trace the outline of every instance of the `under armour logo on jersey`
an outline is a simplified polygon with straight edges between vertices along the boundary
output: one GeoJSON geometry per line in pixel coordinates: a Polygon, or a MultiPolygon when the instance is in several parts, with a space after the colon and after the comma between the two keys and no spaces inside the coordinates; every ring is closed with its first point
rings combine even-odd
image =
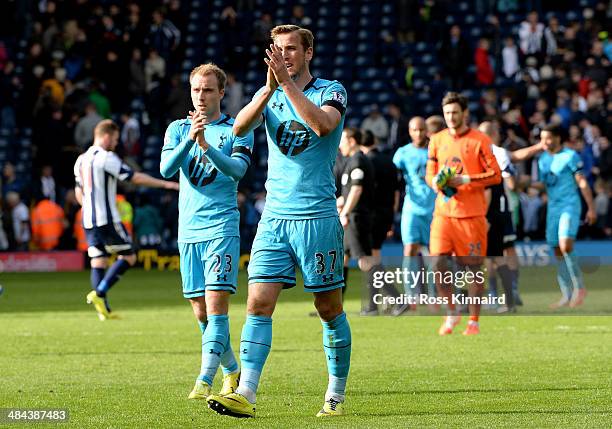
{"type": "Polygon", "coordinates": [[[227,282],[227,275],[225,274],[223,275],[217,275],[217,281],[221,281],[222,280],[226,282],[227,282]]]}
{"type": "Polygon", "coordinates": [[[297,121],[292,120],[282,123],[278,128],[276,134],[276,143],[283,154],[291,156],[297,155],[304,151],[308,147],[310,140],[310,134],[307,128],[297,121]]]}
{"type": "Polygon", "coordinates": [[[284,103],[281,102],[281,103],[274,102],[273,101],[272,106],[273,109],[278,108],[278,110],[282,112],[283,110],[284,103]]]}
{"type": "Polygon", "coordinates": [[[222,136],[221,134],[220,139],[219,149],[222,149],[227,139],[227,136],[223,135],[222,136]]]}
{"type": "Polygon", "coordinates": [[[247,354],[247,349],[245,348],[241,350],[242,355],[243,354],[247,354]]]}
{"type": "Polygon", "coordinates": [[[332,282],[334,278],[334,274],[330,274],[328,275],[324,275],[323,274],[322,279],[324,283],[332,282]]]}
{"type": "Polygon", "coordinates": [[[209,352],[209,354],[214,354],[218,356],[219,358],[221,354],[220,352],[216,352],[212,349],[210,349],[209,352]]]}

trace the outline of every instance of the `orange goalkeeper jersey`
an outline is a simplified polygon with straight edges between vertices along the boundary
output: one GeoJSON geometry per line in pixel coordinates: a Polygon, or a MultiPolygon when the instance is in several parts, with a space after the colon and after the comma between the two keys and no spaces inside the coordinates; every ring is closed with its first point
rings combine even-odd
{"type": "Polygon", "coordinates": [[[484,193],[484,188],[501,182],[501,173],[497,162],[492,152],[490,138],[482,132],[471,128],[463,134],[455,137],[446,129],[432,136],[429,145],[426,180],[430,186],[435,175],[444,167],[456,167],[457,175],[469,175],[471,183],[458,186],[458,192],[448,200],[440,191],[437,196],[434,214],[443,216],[457,218],[473,217],[486,215],[487,209],[484,193]]]}

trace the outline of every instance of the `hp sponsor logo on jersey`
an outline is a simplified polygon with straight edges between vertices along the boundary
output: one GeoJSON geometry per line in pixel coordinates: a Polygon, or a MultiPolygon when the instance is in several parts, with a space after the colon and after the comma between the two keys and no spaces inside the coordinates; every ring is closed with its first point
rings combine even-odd
{"type": "Polygon", "coordinates": [[[285,155],[294,156],[299,154],[307,148],[310,141],[310,132],[300,123],[291,119],[291,121],[286,121],[279,126],[276,135],[276,142],[281,152],[285,155]]]}
{"type": "Polygon", "coordinates": [[[211,163],[203,156],[195,156],[191,161],[189,165],[189,179],[191,183],[195,186],[204,186],[214,181],[217,175],[217,171],[211,163]]]}

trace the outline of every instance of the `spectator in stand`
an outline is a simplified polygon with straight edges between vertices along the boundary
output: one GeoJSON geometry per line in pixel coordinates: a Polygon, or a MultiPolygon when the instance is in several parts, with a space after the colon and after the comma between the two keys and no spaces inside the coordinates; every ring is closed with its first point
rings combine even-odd
{"type": "Polygon", "coordinates": [[[101,86],[100,82],[97,80],[92,80],[90,87],[90,92],[88,97],[90,101],[94,104],[99,115],[100,115],[105,119],[109,119],[111,115],[111,107],[109,99],[104,95],[101,86]]]}
{"type": "Polygon", "coordinates": [[[155,9],[152,14],[152,22],[147,39],[149,46],[158,53],[164,60],[169,61],[174,52],[178,47],[180,43],[181,34],[177,27],[169,20],[165,18],[161,9],[155,9]]]}
{"type": "Polygon", "coordinates": [[[254,43],[258,48],[259,56],[265,56],[265,51],[270,43],[270,32],[274,25],[271,14],[264,11],[259,18],[253,25],[252,39],[254,43]]]}
{"type": "Polygon", "coordinates": [[[105,84],[105,93],[111,106],[114,111],[120,111],[125,109],[129,103],[127,99],[129,82],[125,78],[129,70],[129,62],[120,56],[119,49],[114,49],[106,52],[106,53],[99,63],[97,75],[105,84]]]}
{"type": "Polygon", "coordinates": [[[374,104],[370,106],[370,110],[366,118],[362,122],[360,127],[364,130],[370,130],[379,141],[381,145],[386,145],[387,139],[389,135],[389,126],[386,120],[380,111],[378,105],[374,104]]]}
{"type": "Polygon", "coordinates": [[[120,139],[122,144],[125,156],[130,157],[135,162],[140,152],[140,138],[141,136],[140,125],[134,114],[125,113],[121,115],[121,125],[122,123],[120,139]]]}
{"type": "Polygon", "coordinates": [[[178,29],[181,33],[186,31],[187,28],[188,14],[186,11],[182,10],[180,0],[169,0],[168,4],[167,15],[167,19],[173,23],[178,29]]]}
{"type": "Polygon", "coordinates": [[[5,199],[9,192],[15,192],[19,194],[24,194],[26,190],[26,184],[22,179],[18,178],[15,170],[15,166],[11,162],[6,162],[3,168],[2,189],[2,195],[5,199]]]}
{"type": "Polygon", "coordinates": [[[140,7],[137,3],[129,3],[128,8],[128,14],[127,21],[123,29],[123,43],[125,44],[128,51],[145,46],[145,41],[147,34],[147,30],[141,20],[140,7]]]}
{"type": "Polygon", "coordinates": [[[132,98],[142,98],[145,94],[147,82],[142,56],[142,52],[139,48],[135,48],[132,50],[131,59],[129,65],[129,73],[130,79],[128,85],[128,90],[132,98]]]}
{"type": "Polygon", "coordinates": [[[474,58],[476,69],[476,79],[479,85],[486,86],[493,84],[495,77],[491,58],[489,52],[490,44],[489,40],[483,38],[478,41],[478,46],[475,51],[474,58]]]}
{"type": "Polygon", "coordinates": [[[15,73],[15,67],[13,61],[8,61],[0,72],[0,125],[4,128],[12,130],[16,127],[16,112],[14,107],[17,103],[14,95],[18,90],[20,84],[20,80],[15,73]]]}
{"type": "MultiPolygon", "coordinates": [[[[235,75],[232,73],[227,73],[227,81],[225,89],[225,95],[223,99],[225,106],[224,112],[225,111],[231,116],[235,118],[245,104],[244,101],[244,95],[243,84],[239,81],[237,81],[235,75]]],[[[181,117],[179,116],[173,116],[176,117],[181,117]]]]}
{"type": "Polygon", "coordinates": [[[505,45],[502,51],[503,75],[508,79],[514,79],[520,70],[519,59],[519,53],[518,48],[515,43],[513,38],[509,36],[505,40],[505,45]]]}
{"type": "Polygon", "coordinates": [[[159,54],[156,50],[152,49],[149,53],[148,57],[145,61],[144,71],[145,75],[146,88],[146,92],[149,93],[156,87],[159,86],[161,80],[165,77],[166,73],[166,61],[159,54]]]}
{"type": "Polygon", "coordinates": [[[598,161],[599,173],[601,178],[609,182],[612,182],[612,148],[609,142],[609,140],[606,136],[602,136],[598,138],[598,143],[600,154],[598,161]]]}
{"type": "Polygon", "coordinates": [[[58,172],[61,162],[63,147],[72,145],[74,132],[70,131],[62,108],[56,105],[51,105],[43,109],[39,110],[34,122],[32,129],[32,143],[34,150],[34,161],[33,165],[35,170],[39,169],[45,165],[50,165],[58,172]]]}
{"type": "Polygon", "coordinates": [[[56,182],[53,176],[53,169],[51,165],[44,165],[41,169],[41,174],[38,181],[37,185],[35,187],[35,196],[40,199],[41,198],[47,199],[53,202],[57,202],[58,200],[57,195],[56,182]]]}
{"type": "Polygon", "coordinates": [[[304,7],[301,5],[294,5],[292,9],[292,16],[290,19],[290,23],[304,28],[309,28],[312,24],[312,19],[305,15],[304,7]]]}
{"type": "Polygon", "coordinates": [[[94,129],[99,122],[103,120],[103,116],[99,115],[96,107],[94,103],[90,102],[85,106],[85,114],[78,122],[74,131],[74,141],[78,148],[83,152],[92,144],[94,135],[93,136],[94,129]]]}
{"type": "Polygon", "coordinates": [[[30,215],[27,207],[21,200],[20,195],[16,192],[11,191],[6,194],[6,202],[11,214],[13,230],[14,245],[12,250],[21,251],[27,251],[29,247],[30,235],[30,215]]]}
{"type": "Polygon", "coordinates": [[[442,43],[438,51],[438,57],[442,65],[446,77],[449,81],[449,89],[452,91],[460,91],[464,88],[465,75],[469,65],[470,51],[469,45],[463,37],[461,33],[461,28],[457,25],[453,25],[450,29],[448,37],[442,43]]]}
{"type": "Polygon", "coordinates": [[[244,54],[247,49],[246,45],[248,40],[247,31],[248,26],[243,23],[242,17],[232,6],[228,6],[223,9],[220,18],[220,27],[224,50],[223,54],[226,66],[225,69],[231,72],[240,74],[245,68],[244,54]]]}
{"type": "Polygon", "coordinates": [[[408,143],[408,120],[402,113],[400,107],[397,103],[390,103],[387,107],[387,111],[390,118],[389,127],[389,136],[387,142],[387,146],[393,153],[400,147],[408,143]]]}
{"type": "Polygon", "coordinates": [[[520,46],[521,50],[524,55],[532,55],[538,58],[540,58],[543,52],[543,48],[544,24],[540,23],[538,14],[536,11],[532,11],[527,15],[527,19],[520,24],[519,29],[520,46]]]}
{"type": "MultiPolygon", "coordinates": [[[[169,86],[165,104],[166,106],[166,123],[169,123],[169,119],[185,117],[187,113],[192,107],[189,90],[181,80],[180,74],[174,74],[170,79],[170,86],[169,86]]],[[[226,94],[225,98],[227,98],[227,89],[226,94]]]]}
{"type": "Polygon", "coordinates": [[[540,197],[540,193],[535,187],[529,187],[526,192],[522,192],[519,197],[521,204],[523,220],[523,231],[525,235],[533,239],[538,238],[540,227],[540,212],[543,206],[543,202],[540,197]]]}
{"type": "MultiPolygon", "coordinates": [[[[502,31],[501,24],[498,17],[495,15],[488,15],[486,18],[486,22],[483,28],[483,37],[487,39],[490,42],[489,51],[494,63],[498,62],[501,53],[502,45],[502,31]]],[[[497,64],[492,64],[497,71],[499,68],[497,64]]]]}
{"type": "Polygon", "coordinates": [[[547,57],[552,58],[556,56],[558,52],[559,43],[562,39],[565,32],[565,26],[560,25],[559,21],[557,17],[553,15],[550,18],[547,26],[544,31],[544,34],[546,46],[546,53],[547,57]]]}

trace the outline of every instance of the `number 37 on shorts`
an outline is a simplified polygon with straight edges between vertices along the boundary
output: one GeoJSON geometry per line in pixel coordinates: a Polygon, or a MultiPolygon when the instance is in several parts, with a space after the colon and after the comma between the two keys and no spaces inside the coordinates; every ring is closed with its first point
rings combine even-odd
{"type": "Polygon", "coordinates": [[[300,220],[274,219],[266,219],[261,221],[252,247],[251,258],[248,269],[249,273],[249,283],[263,283],[277,282],[284,283],[286,287],[293,287],[296,283],[296,265],[301,270],[304,281],[304,289],[308,292],[320,292],[332,290],[344,286],[343,269],[343,239],[344,231],[337,217],[300,220]]]}

